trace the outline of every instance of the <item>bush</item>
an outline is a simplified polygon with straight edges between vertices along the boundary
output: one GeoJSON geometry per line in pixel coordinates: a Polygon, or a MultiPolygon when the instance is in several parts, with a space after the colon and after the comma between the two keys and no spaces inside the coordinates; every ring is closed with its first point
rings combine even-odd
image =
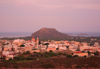
{"type": "Polygon", "coordinates": [[[86,58],[88,56],[85,55],[84,57],[86,58]]]}
{"type": "Polygon", "coordinates": [[[44,43],[46,44],[42,44],[45,45],[49,45],[49,43],[44,43]]]}
{"type": "Polygon", "coordinates": [[[45,51],[44,56],[47,57],[57,56],[57,54],[50,51],[51,52],[46,52],[45,51]]]}
{"type": "Polygon", "coordinates": [[[25,55],[30,54],[30,51],[27,51],[23,53],[25,55]]]}
{"type": "Polygon", "coordinates": [[[25,45],[23,44],[21,45],[19,46],[21,47],[25,47],[25,45]]]}
{"type": "Polygon", "coordinates": [[[46,57],[48,57],[48,55],[43,55],[46,57]]]}
{"type": "Polygon", "coordinates": [[[29,60],[37,60],[37,58],[33,58],[32,56],[28,56],[24,59],[29,60]]]}
{"type": "Polygon", "coordinates": [[[20,55],[21,56],[14,57],[15,60],[25,60],[25,57],[20,55]]]}
{"type": "Polygon", "coordinates": [[[66,56],[66,54],[62,54],[65,56],[66,56]]]}
{"type": "Polygon", "coordinates": [[[12,60],[12,58],[8,59],[11,60],[12,60]]]}
{"type": "Polygon", "coordinates": [[[73,57],[80,57],[78,55],[74,55],[73,57]]]}
{"type": "Polygon", "coordinates": [[[53,56],[57,56],[57,54],[55,53],[51,53],[47,54],[51,57],[53,56]]]}
{"type": "Polygon", "coordinates": [[[99,52],[97,51],[93,54],[98,55],[99,55],[99,52]]]}
{"type": "Polygon", "coordinates": [[[52,53],[54,51],[51,50],[48,52],[52,53]]]}
{"type": "Polygon", "coordinates": [[[58,55],[62,55],[62,53],[58,53],[58,55]]]}
{"type": "Polygon", "coordinates": [[[32,53],[36,53],[38,52],[34,52],[32,53]]]}
{"type": "Polygon", "coordinates": [[[45,68],[55,68],[55,66],[51,64],[47,63],[48,64],[41,64],[40,67],[45,68]]]}
{"type": "Polygon", "coordinates": [[[85,51],[82,51],[83,54],[85,51]]]}
{"type": "Polygon", "coordinates": [[[59,48],[56,48],[57,51],[59,48]]]}
{"type": "Polygon", "coordinates": [[[26,60],[33,60],[33,58],[29,56],[27,58],[26,56],[26,60]]]}
{"type": "Polygon", "coordinates": [[[72,58],[72,55],[67,55],[68,58],[72,58]]]}
{"type": "Polygon", "coordinates": [[[32,60],[37,60],[37,58],[32,58],[32,60]]]}

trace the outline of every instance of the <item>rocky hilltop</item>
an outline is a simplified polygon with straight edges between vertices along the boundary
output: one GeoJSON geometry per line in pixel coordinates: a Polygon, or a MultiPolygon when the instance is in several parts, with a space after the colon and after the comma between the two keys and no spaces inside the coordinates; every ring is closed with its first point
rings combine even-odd
{"type": "Polygon", "coordinates": [[[54,28],[43,28],[39,30],[32,34],[32,36],[36,37],[45,38],[62,38],[71,37],[69,35],[62,33],[58,31],[54,28]]]}

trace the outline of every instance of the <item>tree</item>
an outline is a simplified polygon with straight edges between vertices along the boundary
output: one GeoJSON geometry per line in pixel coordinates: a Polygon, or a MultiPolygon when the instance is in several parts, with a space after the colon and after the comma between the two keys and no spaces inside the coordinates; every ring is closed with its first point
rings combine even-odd
{"type": "Polygon", "coordinates": [[[27,55],[26,60],[37,60],[37,58],[34,58],[30,56],[28,56],[27,55]]]}
{"type": "Polygon", "coordinates": [[[12,58],[8,59],[11,60],[12,60],[12,58]]]}
{"type": "Polygon", "coordinates": [[[72,55],[67,55],[68,58],[72,58],[72,55]]]}
{"type": "Polygon", "coordinates": [[[54,51],[51,50],[48,52],[52,53],[54,51]]]}
{"type": "Polygon", "coordinates": [[[58,55],[62,55],[61,51],[59,54],[58,52],[58,55]]]}
{"type": "Polygon", "coordinates": [[[81,51],[84,53],[86,51],[81,51]]]}
{"type": "Polygon", "coordinates": [[[46,43],[42,45],[46,45],[46,50],[48,47],[49,43],[46,43]]]}
{"type": "Polygon", "coordinates": [[[97,51],[93,54],[98,55],[99,55],[99,52],[97,51]]]}
{"type": "Polygon", "coordinates": [[[76,51],[80,51],[80,49],[78,47],[76,51]]]}
{"type": "Polygon", "coordinates": [[[27,51],[23,53],[25,55],[30,54],[30,51],[27,51]]]}
{"type": "Polygon", "coordinates": [[[42,44],[45,45],[49,45],[49,43],[44,43],[46,44],[42,44]]]}
{"type": "Polygon", "coordinates": [[[69,54],[69,46],[66,46],[66,48],[69,54]]]}
{"type": "Polygon", "coordinates": [[[56,48],[57,51],[59,48],[56,48]]]}
{"type": "Polygon", "coordinates": [[[74,55],[73,57],[80,57],[78,55],[74,55]]]}
{"type": "Polygon", "coordinates": [[[41,43],[41,41],[39,41],[39,46],[41,43]]]}
{"type": "Polygon", "coordinates": [[[16,60],[25,60],[25,57],[21,55],[18,56],[13,58],[16,60]]]}
{"type": "Polygon", "coordinates": [[[84,57],[86,58],[88,56],[85,55],[84,57]]]}
{"type": "Polygon", "coordinates": [[[69,51],[69,46],[67,46],[66,47],[69,51]]]}
{"type": "Polygon", "coordinates": [[[87,51],[88,55],[91,55],[91,52],[89,51],[87,51]]]}
{"type": "Polygon", "coordinates": [[[21,45],[19,46],[21,47],[25,47],[25,45],[23,44],[21,45]]]}

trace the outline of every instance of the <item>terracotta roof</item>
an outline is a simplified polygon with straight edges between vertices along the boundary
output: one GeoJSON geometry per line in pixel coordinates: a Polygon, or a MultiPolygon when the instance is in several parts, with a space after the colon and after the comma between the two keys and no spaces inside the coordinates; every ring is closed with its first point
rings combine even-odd
{"type": "Polygon", "coordinates": [[[34,37],[31,39],[36,39],[34,37]]]}
{"type": "Polygon", "coordinates": [[[31,43],[30,46],[33,46],[31,43]]]}
{"type": "Polygon", "coordinates": [[[97,46],[92,46],[95,47],[97,46]]]}
{"type": "Polygon", "coordinates": [[[15,55],[15,53],[10,53],[12,54],[8,54],[11,55],[15,55]]]}
{"type": "Polygon", "coordinates": [[[94,50],[92,49],[83,49],[86,50],[94,50]]]}
{"type": "Polygon", "coordinates": [[[80,51],[75,51],[77,52],[73,52],[76,53],[83,53],[80,51]]]}

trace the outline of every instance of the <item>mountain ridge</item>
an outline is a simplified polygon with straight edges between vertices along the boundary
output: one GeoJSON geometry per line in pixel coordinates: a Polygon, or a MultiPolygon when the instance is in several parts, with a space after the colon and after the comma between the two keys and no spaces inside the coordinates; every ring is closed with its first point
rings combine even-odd
{"type": "Polygon", "coordinates": [[[32,36],[36,37],[49,38],[60,38],[71,37],[69,35],[62,33],[58,31],[54,28],[41,28],[41,29],[33,33],[32,36]]]}

